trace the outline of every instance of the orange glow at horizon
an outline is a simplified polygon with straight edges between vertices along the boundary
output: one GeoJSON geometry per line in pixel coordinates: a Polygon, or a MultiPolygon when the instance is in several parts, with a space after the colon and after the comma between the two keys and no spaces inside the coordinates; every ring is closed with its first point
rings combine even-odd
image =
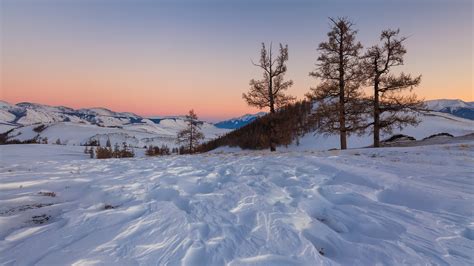
{"type": "Polygon", "coordinates": [[[187,113],[189,109],[194,109],[200,117],[213,120],[230,118],[249,113],[259,112],[258,110],[247,106],[241,98],[241,92],[237,89],[231,94],[226,91],[221,91],[219,86],[213,86],[205,85],[207,89],[199,89],[186,82],[179,82],[174,86],[183,86],[189,89],[177,89],[168,82],[163,83],[158,79],[145,80],[141,77],[138,82],[131,77],[119,74],[114,79],[112,74],[74,73],[70,72],[62,74],[58,72],[52,77],[46,73],[34,72],[27,73],[23,72],[13,73],[4,69],[4,74],[1,81],[0,99],[13,104],[21,102],[31,102],[56,106],[65,106],[77,109],[84,108],[101,107],[120,112],[131,112],[142,116],[163,115],[182,115],[187,113]]]}
{"type": "MultiPolygon", "coordinates": [[[[239,65],[222,62],[216,63],[225,67],[219,69],[214,67],[211,72],[192,76],[184,73],[189,79],[183,79],[183,74],[172,67],[163,68],[163,66],[136,68],[119,67],[111,68],[111,64],[98,63],[93,67],[88,67],[78,58],[69,56],[67,61],[61,58],[53,60],[52,58],[40,68],[31,63],[24,63],[5,57],[9,67],[2,69],[2,78],[0,82],[0,99],[10,103],[33,102],[57,106],[61,105],[77,109],[81,108],[102,107],[121,112],[130,112],[145,116],[160,115],[181,115],[193,108],[201,118],[215,120],[237,117],[247,113],[255,113],[261,111],[268,111],[249,107],[240,96],[247,91],[249,78],[259,78],[262,73],[245,59],[239,65]],[[240,69],[239,75],[224,69],[233,69],[240,69]]],[[[409,57],[407,64],[403,69],[414,75],[422,73],[422,84],[413,91],[422,99],[461,99],[467,101],[474,101],[471,76],[464,75],[454,79],[447,77],[441,80],[439,69],[424,70],[409,57]]],[[[287,91],[301,99],[310,88],[316,86],[318,82],[307,75],[307,69],[291,67],[298,64],[294,61],[304,57],[293,56],[294,60],[289,62],[289,71],[286,77],[295,80],[295,85],[287,91]]],[[[466,66],[451,65],[447,66],[455,70],[466,66]]],[[[370,88],[365,90],[370,95],[370,88]]]]}
{"type": "MultiPolygon", "coordinates": [[[[21,102],[31,102],[56,106],[62,105],[76,109],[98,107],[102,107],[119,112],[131,112],[142,116],[163,115],[183,115],[190,109],[194,109],[200,117],[213,120],[224,119],[240,116],[247,113],[255,113],[261,111],[268,111],[249,107],[240,96],[247,88],[245,81],[240,88],[228,89],[234,93],[219,92],[219,86],[203,89],[177,90],[172,87],[156,89],[154,85],[139,84],[133,88],[133,80],[126,82],[122,80],[118,83],[101,81],[97,82],[90,80],[78,80],[73,83],[67,81],[77,79],[66,75],[62,80],[43,77],[17,78],[13,74],[2,78],[0,99],[13,104],[21,102]],[[179,95],[173,93],[173,91],[179,91],[179,95]]],[[[474,101],[472,88],[461,89],[451,82],[449,87],[436,86],[429,81],[424,80],[419,88],[415,88],[413,92],[425,100],[438,99],[461,99],[465,101],[474,101]]],[[[301,99],[307,90],[303,89],[290,88],[289,93],[296,95],[301,99]]],[[[316,83],[308,77],[308,88],[316,83]]],[[[370,94],[370,87],[365,91],[370,94]]]]}

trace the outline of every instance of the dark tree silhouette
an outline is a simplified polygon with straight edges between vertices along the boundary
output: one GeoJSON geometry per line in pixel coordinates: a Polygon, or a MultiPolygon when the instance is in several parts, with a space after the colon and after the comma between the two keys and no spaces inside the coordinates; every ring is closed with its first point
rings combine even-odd
{"type": "Polygon", "coordinates": [[[186,128],[182,130],[178,133],[177,140],[177,144],[181,144],[185,146],[189,153],[194,153],[195,149],[199,144],[199,143],[204,137],[203,133],[200,131],[201,123],[198,119],[197,115],[195,114],[194,110],[190,110],[188,116],[187,114],[185,120],[187,124],[186,128]]]}
{"type": "Polygon", "coordinates": [[[420,110],[424,105],[422,101],[417,99],[416,94],[405,94],[406,89],[411,92],[413,88],[419,85],[421,80],[421,76],[412,77],[408,74],[402,73],[398,75],[391,74],[392,67],[401,66],[404,62],[403,57],[407,52],[403,44],[407,37],[399,37],[399,30],[389,30],[382,31],[380,38],[382,45],[376,45],[369,48],[364,55],[363,64],[364,73],[367,75],[367,82],[373,89],[373,96],[369,99],[373,122],[369,125],[373,126],[373,147],[380,147],[380,132],[387,133],[391,133],[393,128],[397,127],[401,129],[408,125],[417,125],[419,122],[413,110],[420,110]]]}
{"type": "MultiPolygon", "coordinates": [[[[284,81],[284,75],[287,71],[287,67],[285,63],[288,59],[288,46],[280,44],[279,56],[274,57],[272,53],[272,43],[267,51],[264,42],[262,46],[259,63],[258,64],[251,62],[256,66],[260,67],[263,71],[263,79],[259,80],[252,79],[250,82],[250,88],[249,92],[242,95],[245,100],[249,105],[257,107],[261,109],[265,108],[269,108],[270,114],[273,115],[276,109],[286,105],[294,101],[294,97],[285,94],[284,91],[291,87],[293,83],[292,80],[284,81]]],[[[276,143],[274,135],[276,134],[274,125],[270,118],[269,131],[270,151],[276,151],[276,143]]]]}
{"type": "Polygon", "coordinates": [[[309,116],[311,115],[312,105],[309,101],[296,101],[278,109],[273,115],[269,114],[258,118],[246,125],[202,144],[198,148],[198,152],[206,152],[217,148],[223,146],[239,147],[243,149],[269,149],[268,120],[272,120],[276,129],[275,141],[279,145],[289,145],[294,142],[298,143],[298,139],[305,134],[313,131],[316,129],[309,116]]]}
{"type": "Polygon", "coordinates": [[[318,51],[321,53],[317,60],[315,71],[310,73],[310,76],[317,78],[322,82],[315,88],[311,88],[311,92],[306,95],[311,100],[316,101],[317,107],[315,114],[318,118],[319,124],[318,130],[323,133],[330,134],[339,134],[341,149],[347,149],[347,136],[354,132],[360,132],[364,131],[363,122],[364,107],[362,99],[363,95],[360,87],[362,79],[359,54],[362,46],[355,38],[358,30],[353,29],[354,25],[348,18],[340,18],[336,19],[330,18],[332,28],[327,34],[328,40],[319,44],[318,51]]]}

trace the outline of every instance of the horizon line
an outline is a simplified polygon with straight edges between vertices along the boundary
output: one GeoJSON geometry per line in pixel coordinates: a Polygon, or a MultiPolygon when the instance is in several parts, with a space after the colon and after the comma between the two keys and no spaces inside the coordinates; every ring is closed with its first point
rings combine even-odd
{"type": "MultiPolygon", "coordinates": [[[[148,114],[138,113],[130,111],[123,111],[105,106],[77,107],[71,107],[66,105],[48,104],[36,102],[28,101],[20,101],[13,103],[3,99],[0,99],[0,101],[4,102],[11,105],[17,105],[23,103],[35,104],[40,105],[52,107],[63,107],[72,109],[76,110],[87,109],[105,109],[117,113],[129,113],[146,118],[152,118],[157,117],[170,118],[174,117],[185,116],[187,112],[183,112],[182,114],[148,114]]],[[[229,120],[247,115],[254,115],[260,113],[265,113],[268,111],[260,110],[254,113],[243,113],[234,115],[224,116],[202,115],[200,119],[198,119],[202,121],[214,123],[229,120]]],[[[421,99],[425,102],[427,101],[440,100],[460,100],[469,103],[474,101],[467,100],[460,98],[438,98],[434,99],[421,99]]],[[[191,108],[190,110],[195,108],[191,108]]]]}

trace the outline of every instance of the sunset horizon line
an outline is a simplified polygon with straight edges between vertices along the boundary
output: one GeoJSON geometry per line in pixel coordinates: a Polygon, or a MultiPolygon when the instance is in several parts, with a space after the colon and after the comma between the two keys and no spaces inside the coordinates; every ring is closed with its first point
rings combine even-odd
{"type": "MultiPolygon", "coordinates": [[[[70,108],[75,110],[88,109],[106,109],[113,112],[120,113],[130,113],[139,116],[147,118],[160,117],[174,117],[185,116],[189,110],[194,110],[198,115],[200,120],[213,123],[225,120],[229,120],[234,118],[238,118],[247,115],[252,115],[269,111],[261,109],[244,111],[239,113],[230,114],[222,116],[218,116],[206,114],[202,115],[197,108],[192,108],[192,107],[187,110],[180,112],[172,112],[150,113],[146,113],[134,111],[130,111],[129,109],[116,108],[109,105],[77,105],[61,104],[47,103],[31,100],[9,101],[1,97],[0,101],[7,103],[11,105],[15,105],[24,103],[35,104],[52,107],[61,107],[70,108]]],[[[444,100],[460,100],[467,103],[474,102],[474,99],[452,98],[422,98],[423,101],[444,100]]]]}

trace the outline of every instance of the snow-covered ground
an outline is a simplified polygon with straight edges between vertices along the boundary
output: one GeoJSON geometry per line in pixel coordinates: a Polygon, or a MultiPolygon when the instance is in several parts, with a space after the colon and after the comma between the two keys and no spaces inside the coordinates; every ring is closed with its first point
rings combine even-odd
{"type": "Polygon", "coordinates": [[[301,265],[342,264],[348,265],[403,264],[472,265],[474,256],[474,142],[404,148],[360,149],[342,151],[310,152],[250,152],[145,158],[100,160],[88,159],[80,147],[52,145],[0,145],[0,264],[12,265],[117,264],[170,265],[301,265]]]}
{"type": "MultiPolygon", "coordinates": [[[[178,132],[186,127],[185,121],[181,120],[164,120],[159,124],[134,124],[123,126],[122,128],[108,127],[101,127],[96,125],[66,122],[60,122],[49,124],[43,124],[47,127],[39,133],[34,130],[38,125],[31,125],[15,128],[9,135],[11,140],[25,141],[35,138],[42,139],[47,138],[49,143],[54,143],[59,139],[62,144],[71,145],[84,145],[92,140],[99,140],[103,147],[109,139],[113,145],[116,143],[120,145],[124,142],[134,147],[141,147],[151,145],[159,146],[164,145],[171,147],[175,147],[179,146],[176,142],[178,132]]],[[[207,141],[229,132],[229,130],[217,128],[209,124],[204,124],[201,129],[207,141]]]]}
{"type": "MultiPolygon", "coordinates": [[[[396,134],[403,134],[414,137],[418,140],[440,133],[448,133],[454,136],[461,136],[474,133],[474,120],[465,119],[448,114],[437,112],[427,112],[419,116],[421,123],[417,126],[408,126],[400,130],[395,129],[391,134],[381,134],[382,141],[396,134]]],[[[326,136],[319,134],[309,133],[300,138],[298,143],[294,142],[287,147],[281,147],[279,148],[288,151],[326,150],[340,147],[339,135],[334,135],[326,136]]],[[[368,134],[360,136],[354,135],[348,136],[348,148],[354,148],[366,147],[373,144],[373,136],[368,134]]]]}

